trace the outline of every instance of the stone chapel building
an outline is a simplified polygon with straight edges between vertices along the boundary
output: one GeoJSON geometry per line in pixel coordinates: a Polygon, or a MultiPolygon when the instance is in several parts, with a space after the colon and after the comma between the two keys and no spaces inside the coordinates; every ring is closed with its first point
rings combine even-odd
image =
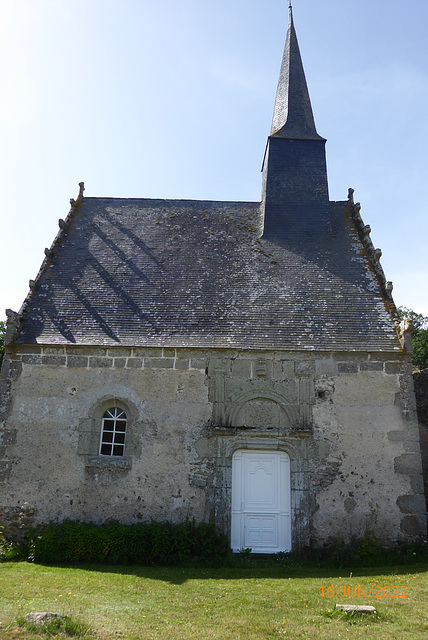
{"type": "Polygon", "coordinates": [[[102,523],[113,519],[128,523],[155,520],[212,521],[230,537],[231,549],[267,553],[347,542],[370,532],[385,544],[413,540],[426,534],[426,511],[410,358],[410,337],[406,323],[401,324],[379,260],[381,251],[374,248],[350,188],[347,201],[329,202],[324,138],[317,134],[291,12],[271,128],[264,157],[262,202],[227,202],[84,197],[83,184],[42,264],[19,313],[8,310],[7,344],[1,383],[0,446],[0,521],[7,526],[17,513],[25,513],[30,524],[69,519],[102,523]]]}

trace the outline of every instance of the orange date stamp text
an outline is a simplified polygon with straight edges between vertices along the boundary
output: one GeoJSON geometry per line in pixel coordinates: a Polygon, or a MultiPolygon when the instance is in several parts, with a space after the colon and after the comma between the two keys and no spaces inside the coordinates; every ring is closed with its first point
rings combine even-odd
{"type": "Polygon", "coordinates": [[[321,596],[324,597],[330,598],[342,596],[352,598],[356,597],[395,598],[407,598],[407,586],[388,586],[374,585],[370,587],[357,585],[343,585],[338,587],[328,586],[327,587],[321,586],[321,596]]]}

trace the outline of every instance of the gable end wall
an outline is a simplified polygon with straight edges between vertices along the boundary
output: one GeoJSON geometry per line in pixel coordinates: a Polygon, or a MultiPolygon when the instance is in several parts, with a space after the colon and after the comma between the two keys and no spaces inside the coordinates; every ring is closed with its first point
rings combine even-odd
{"type": "Polygon", "coordinates": [[[291,465],[292,522],[293,548],[296,552],[308,546],[323,546],[360,537],[369,531],[386,544],[418,538],[427,531],[419,439],[410,363],[392,354],[344,354],[167,349],[24,346],[8,350],[2,373],[2,412],[0,436],[0,521],[12,535],[19,525],[71,519],[102,523],[114,518],[126,522],[157,520],[183,521],[186,517],[216,522],[220,529],[230,534],[231,470],[233,453],[240,449],[281,450],[289,454],[291,465]],[[122,459],[97,455],[102,413],[111,400],[125,409],[129,420],[126,453],[122,459]]]}

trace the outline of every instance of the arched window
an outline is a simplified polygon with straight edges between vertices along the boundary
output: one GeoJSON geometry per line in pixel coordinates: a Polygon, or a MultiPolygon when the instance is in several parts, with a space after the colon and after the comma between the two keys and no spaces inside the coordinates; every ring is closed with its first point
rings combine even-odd
{"type": "Polygon", "coordinates": [[[117,407],[112,407],[105,412],[102,419],[102,424],[100,444],[100,455],[111,456],[124,456],[126,430],[127,422],[127,417],[124,411],[117,407]]]}

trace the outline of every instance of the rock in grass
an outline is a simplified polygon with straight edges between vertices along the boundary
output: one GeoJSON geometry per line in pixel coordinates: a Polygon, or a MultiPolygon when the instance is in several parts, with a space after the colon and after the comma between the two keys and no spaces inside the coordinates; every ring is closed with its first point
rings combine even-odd
{"type": "Polygon", "coordinates": [[[376,611],[375,606],[365,605],[340,604],[336,604],[336,610],[342,610],[346,613],[354,612],[363,613],[375,613],[376,611]]]}
{"type": "Polygon", "coordinates": [[[26,622],[30,622],[36,625],[40,626],[52,620],[61,620],[65,617],[55,613],[51,612],[35,612],[26,614],[25,619],[26,622]]]}

